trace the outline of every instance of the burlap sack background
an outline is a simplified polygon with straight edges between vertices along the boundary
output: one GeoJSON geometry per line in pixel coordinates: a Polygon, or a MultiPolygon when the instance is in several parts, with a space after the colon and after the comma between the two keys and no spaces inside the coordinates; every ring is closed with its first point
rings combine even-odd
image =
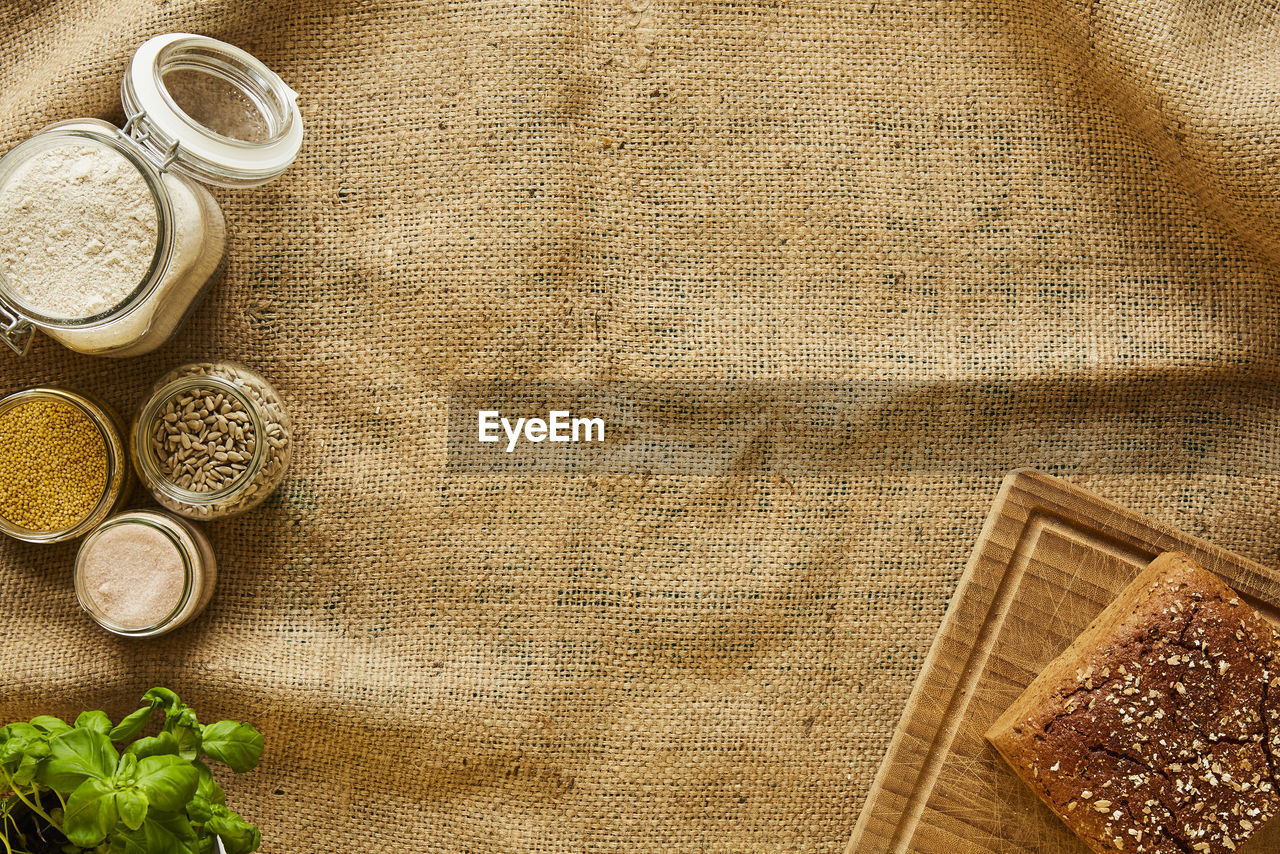
{"type": "Polygon", "coordinates": [[[119,715],[151,684],[172,685],[212,719],[244,716],[265,730],[269,752],[261,769],[227,785],[234,804],[264,828],[264,851],[840,851],[1000,478],[1018,464],[1049,469],[1265,563],[1280,564],[1276,535],[1278,236],[1280,10],[1267,0],[964,2],[561,0],[428,3],[88,0],[0,5],[0,140],[6,148],[53,120],[90,114],[119,119],[118,79],[134,47],[153,33],[186,29],[230,40],[260,55],[301,92],[309,138],[295,168],[269,188],[218,194],[236,231],[229,275],[178,340],[152,356],[119,363],[74,355],[43,339],[28,359],[0,358],[0,392],[47,382],[99,392],[128,412],[163,369],[193,358],[233,357],[275,378],[297,417],[297,454],[288,486],[259,512],[208,526],[224,567],[218,596],[198,625],[150,643],[116,641],[76,611],[68,569],[75,548],[0,543],[0,711],[6,719],[99,706],[119,715]],[[736,429],[705,437],[706,470],[520,475],[450,470],[444,433],[451,383],[518,378],[753,383],[799,405],[814,384],[841,382],[855,389],[824,433],[795,430],[783,407],[736,418],[731,398],[722,409],[736,429]]]}

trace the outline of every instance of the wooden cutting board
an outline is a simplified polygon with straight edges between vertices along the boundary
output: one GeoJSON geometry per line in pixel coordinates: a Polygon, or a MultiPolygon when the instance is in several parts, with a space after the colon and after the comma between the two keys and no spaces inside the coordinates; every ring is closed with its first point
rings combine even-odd
{"type": "MultiPolygon", "coordinates": [[[[1057,656],[1150,560],[1163,551],[1183,551],[1219,576],[1270,619],[1280,625],[1280,573],[1140,515],[1063,481],[1031,470],[1017,470],[1006,478],[959,584],[856,825],[846,854],[978,854],[982,852],[1056,854],[1086,854],[1090,852],[1021,782],[981,737],[991,723],[1007,708],[1048,662],[1057,656]]],[[[1279,820],[1240,852],[1280,851],[1279,820]]]]}

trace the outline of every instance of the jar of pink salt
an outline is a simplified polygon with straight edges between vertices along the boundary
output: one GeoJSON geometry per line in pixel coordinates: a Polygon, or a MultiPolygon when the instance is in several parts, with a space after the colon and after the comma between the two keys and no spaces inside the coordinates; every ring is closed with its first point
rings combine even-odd
{"type": "Polygon", "coordinates": [[[216,560],[206,536],[189,523],[166,513],[155,511],[131,511],[114,516],[95,529],[82,543],[75,563],[75,588],[80,605],[92,618],[110,632],[127,637],[151,637],[174,630],[196,618],[208,604],[216,583],[216,560]]]}

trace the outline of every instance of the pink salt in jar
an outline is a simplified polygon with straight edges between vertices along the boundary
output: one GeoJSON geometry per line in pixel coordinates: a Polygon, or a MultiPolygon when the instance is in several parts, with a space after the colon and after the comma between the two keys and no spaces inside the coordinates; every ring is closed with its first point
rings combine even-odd
{"type": "Polygon", "coordinates": [[[212,548],[203,533],[182,519],[159,511],[131,511],[111,517],[86,537],[78,552],[75,567],[75,587],[80,606],[106,630],[125,637],[152,637],[177,629],[196,618],[208,604],[216,583],[216,563],[212,548]]]}

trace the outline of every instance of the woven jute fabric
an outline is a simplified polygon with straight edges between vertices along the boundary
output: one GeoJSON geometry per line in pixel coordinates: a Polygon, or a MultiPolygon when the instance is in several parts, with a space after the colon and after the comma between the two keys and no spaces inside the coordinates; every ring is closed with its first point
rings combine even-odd
{"type": "Polygon", "coordinates": [[[231,804],[261,825],[266,852],[829,852],[842,850],[1000,478],[1017,465],[1046,469],[1267,564],[1280,564],[1276,532],[1280,359],[1280,11],[1272,0],[970,0],[592,0],[244,3],[221,0],[16,1],[0,4],[0,141],[6,149],[53,121],[85,115],[120,120],[119,79],[136,45],[162,31],[201,32],[250,49],[300,91],[307,136],[300,158],[282,178],[260,189],[216,192],[234,230],[227,274],[176,340],[150,356],[119,362],[74,354],[43,338],[26,359],[0,357],[0,392],[50,383],[96,393],[130,414],[162,372],[187,360],[233,358],[276,382],[297,423],[291,476],[265,506],[207,527],[222,567],[216,597],[200,621],[160,640],[126,641],[106,634],[77,609],[70,578],[75,547],[0,543],[0,712],[6,720],[99,707],[119,716],[151,685],[170,685],[209,719],[246,718],[266,734],[262,767],[227,784],[231,804]],[[510,381],[643,386],[616,441],[626,464],[473,465],[448,425],[510,381]]]}

